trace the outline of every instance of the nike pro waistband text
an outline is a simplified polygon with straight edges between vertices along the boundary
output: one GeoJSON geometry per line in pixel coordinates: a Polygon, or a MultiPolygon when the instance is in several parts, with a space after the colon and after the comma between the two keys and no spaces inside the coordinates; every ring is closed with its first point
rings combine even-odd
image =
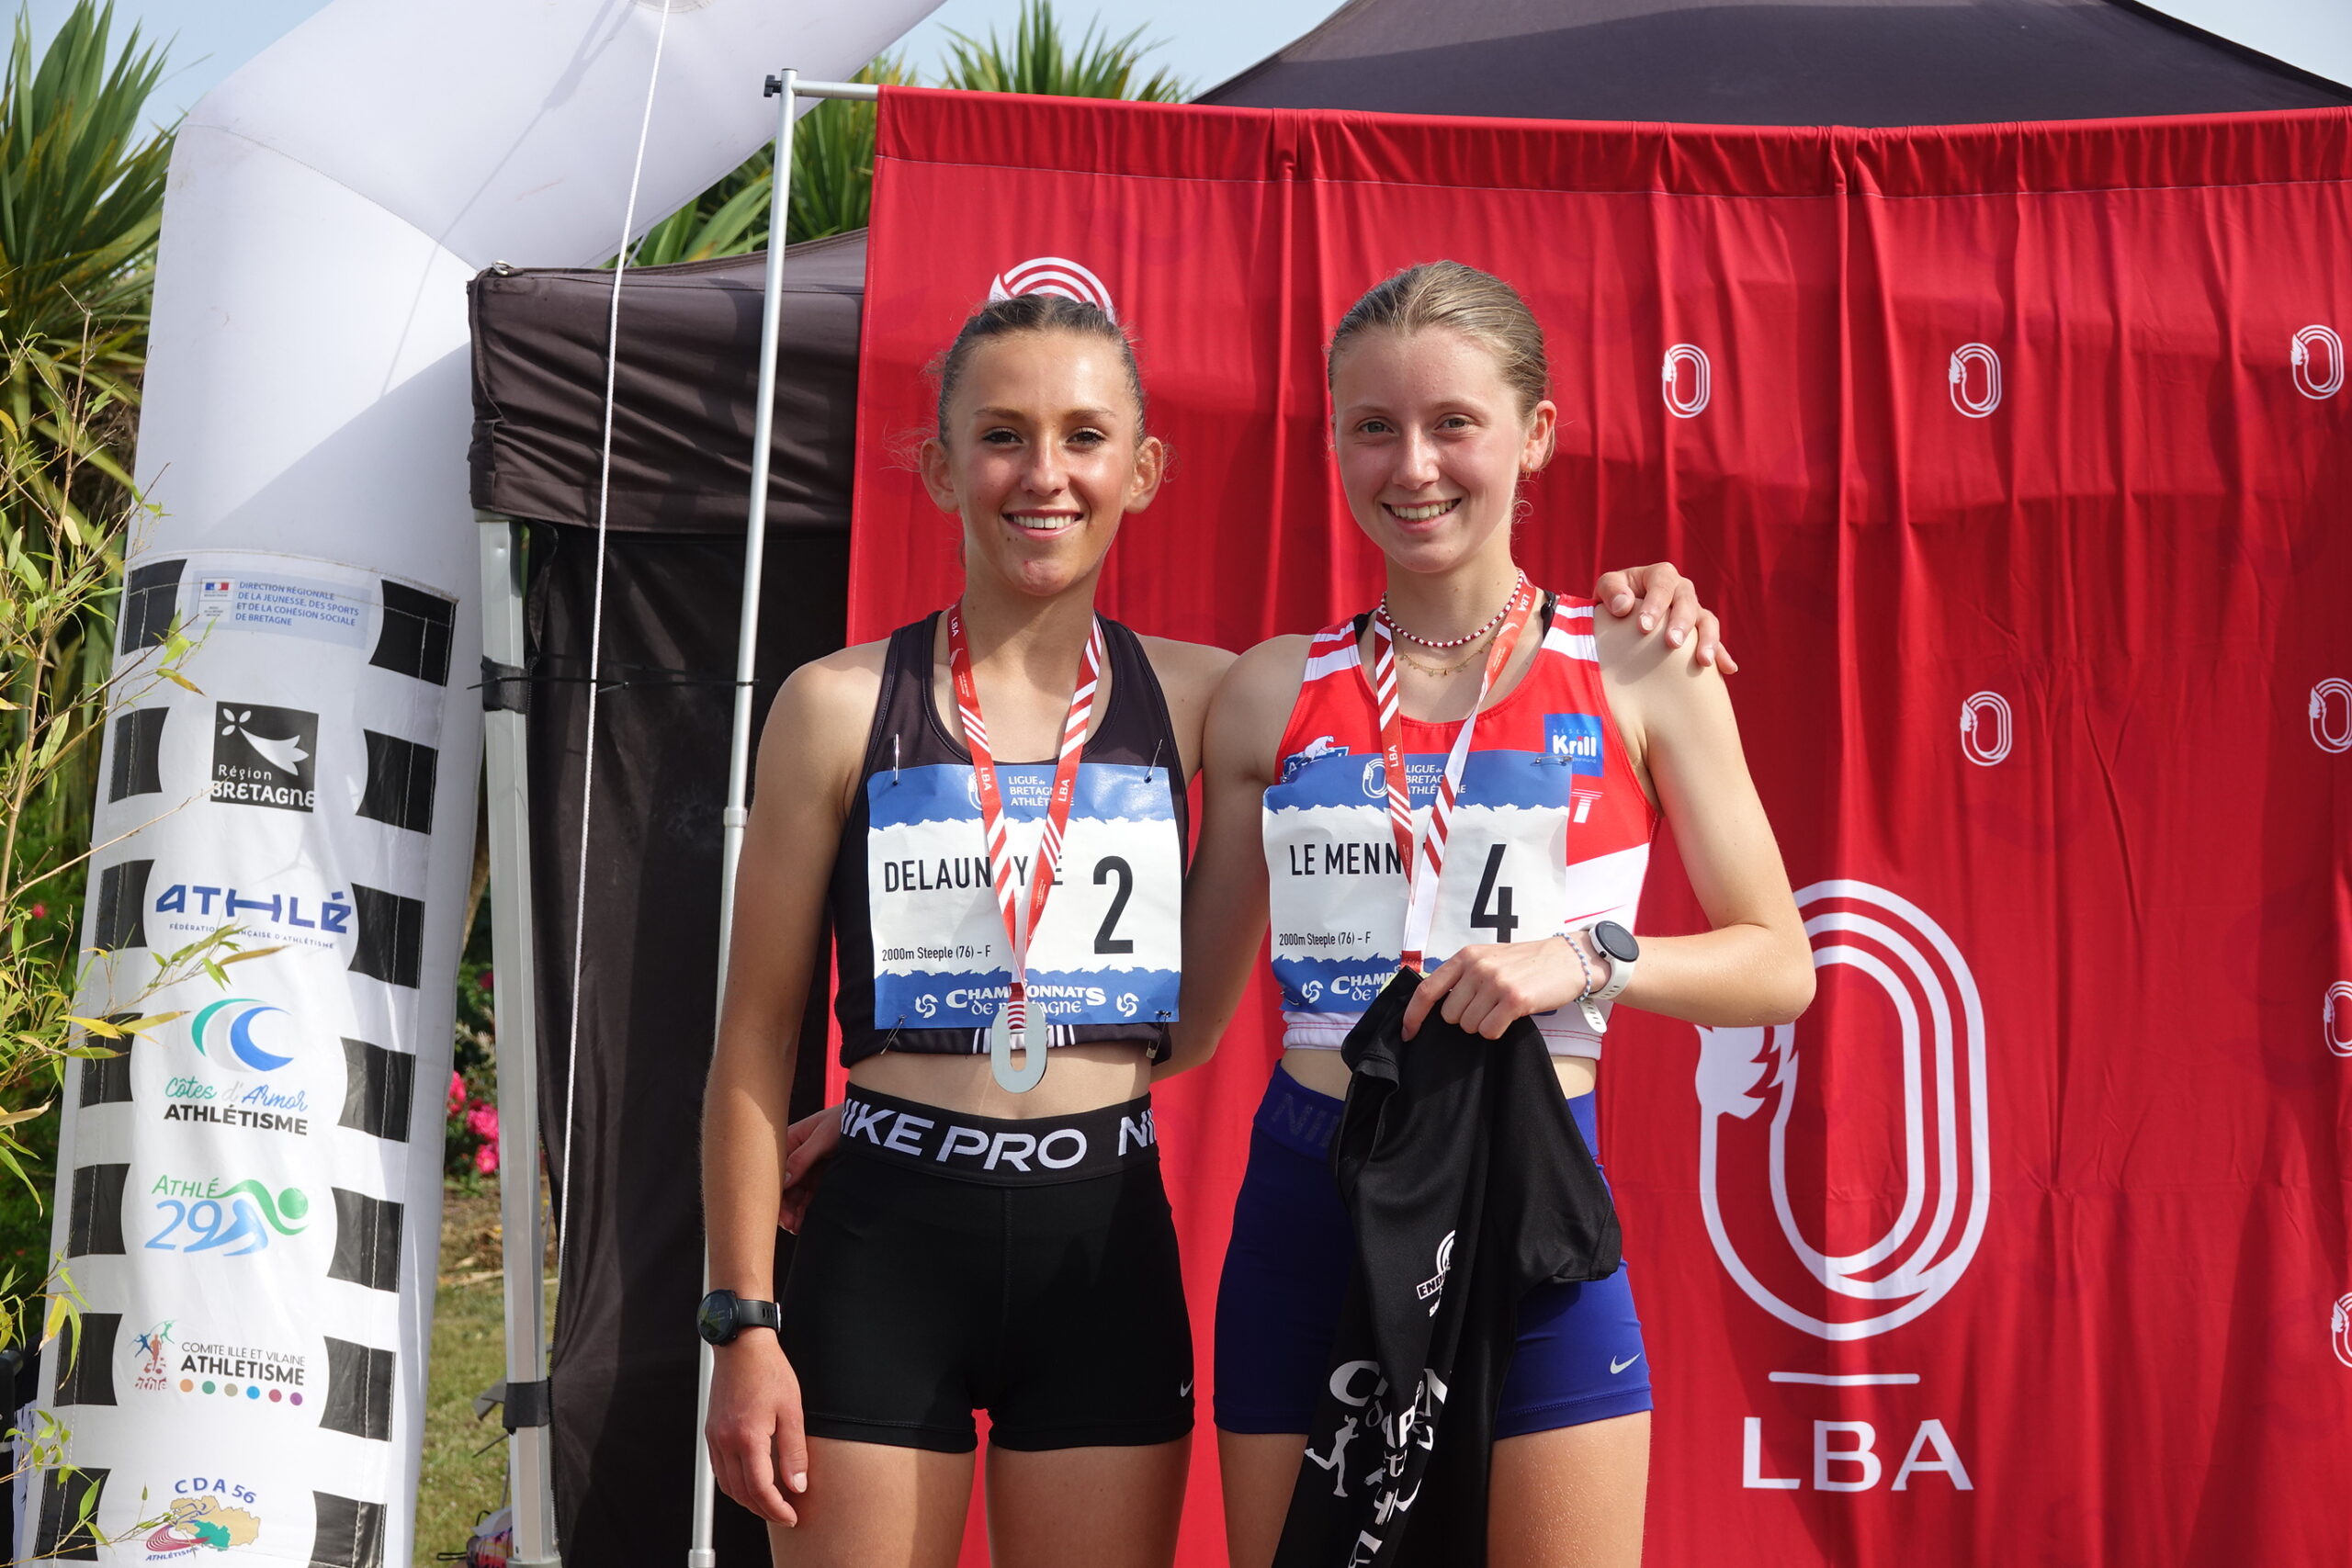
{"type": "Polygon", "coordinates": [[[1159,1157],[1150,1098],[1064,1116],[1030,1119],[998,1119],[975,1116],[858,1089],[846,1097],[841,1115],[845,1151],[879,1157],[964,1179],[1008,1185],[1067,1181],[1105,1175],[1159,1157]]]}

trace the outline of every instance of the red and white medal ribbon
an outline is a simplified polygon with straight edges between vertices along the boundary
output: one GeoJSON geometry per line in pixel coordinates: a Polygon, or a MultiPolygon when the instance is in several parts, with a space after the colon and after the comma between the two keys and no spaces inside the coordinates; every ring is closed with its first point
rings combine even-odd
{"type": "Polygon", "coordinates": [[[945,612],[951,670],[966,745],[971,757],[992,885],[1011,945],[1009,998],[989,1029],[992,1074],[1009,1091],[1024,1092],[1041,1081],[1047,1062],[1042,1043],[1029,1041],[1026,972],[1030,944],[1054,884],[1105,652],[1100,620],[1092,621],[1077,684],[1064,722],[1043,832],[1025,888],[1022,887],[1010,846],[1003,801],[957,602],[945,612]],[[1023,1049],[1020,1067],[1012,1065],[1015,1047],[1023,1049]]]}
{"type": "Polygon", "coordinates": [[[1374,615],[1374,692],[1378,706],[1389,818],[1406,870],[1408,894],[1399,966],[1419,971],[1431,924],[1451,822],[1477,716],[1541,597],[1522,573],[1488,651],[1476,702],[1457,732],[1432,807],[1427,831],[1418,844],[1407,773],[1397,689],[1393,628],[1384,613],[1374,615]]]}

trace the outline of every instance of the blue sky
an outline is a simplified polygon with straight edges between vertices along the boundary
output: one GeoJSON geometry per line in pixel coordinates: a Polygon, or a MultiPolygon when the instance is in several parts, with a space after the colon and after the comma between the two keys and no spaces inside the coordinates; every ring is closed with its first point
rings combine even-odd
{"type": "MultiPolygon", "coordinates": [[[[1172,70],[1196,90],[1216,85],[1308,30],[1337,8],[1340,0],[1114,0],[1101,6],[1085,0],[1059,0],[1056,8],[1066,25],[1080,28],[1099,11],[1114,35],[1142,26],[1146,40],[1165,40],[1149,63],[1172,70]]],[[[136,22],[152,38],[174,37],[168,73],[150,112],[160,124],[176,118],[237,67],[325,5],[326,0],[117,0],[118,32],[136,22]]],[[[992,27],[1009,33],[1020,0],[947,0],[902,42],[918,69],[928,73],[941,59],[947,28],[984,37],[992,27]]],[[[29,0],[35,45],[44,44],[72,9],[72,0],[29,0]]]]}

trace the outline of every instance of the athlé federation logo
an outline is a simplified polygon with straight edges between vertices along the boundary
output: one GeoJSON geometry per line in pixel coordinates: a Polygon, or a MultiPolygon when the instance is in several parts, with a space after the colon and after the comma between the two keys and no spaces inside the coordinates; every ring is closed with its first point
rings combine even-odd
{"type": "Polygon", "coordinates": [[[1028,259],[1004,270],[992,280],[989,296],[990,302],[1028,294],[1054,294],[1095,306],[1115,321],[1118,316],[1108,289],[1092,271],[1076,261],[1058,256],[1044,256],[1028,259]]]}
{"type": "Polygon", "coordinates": [[[1782,1322],[1827,1340],[1860,1340],[1917,1319],[1944,1296],[1970,1265],[1984,1230],[1991,1198],[1985,1030],[1980,997],[1966,962],[1945,931],[1912,902],[1862,881],[1820,881],[1796,894],[1818,969],[1844,968],[1883,992],[1883,1008],[1865,993],[1825,991],[1802,1025],[1700,1029],[1701,1200],[1709,1235],[1722,1265],[1755,1303],[1782,1322]],[[1869,1130],[1854,1126],[1854,1111],[1878,1102],[1900,1107],[1900,1122],[1879,1134],[1895,1169],[1835,1183],[1826,1127],[1869,1149],[1869,1130]],[[1799,1027],[1814,1039],[1814,1059],[1836,1061],[1838,1105],[1816,1088],[1799,1120],[1810,1132],[1792,1137],[1806,1053],[1800,1051],[1799,1027]],[[1842,1187],[1889,1188],[1900,1174],[1900,1206],[1873,1238],[1866,1233],[1884,1213],[1831,1198],[1842,1187]],[[1831,1232],[1810,1234],[1801,1215],[1831,1232]]]}

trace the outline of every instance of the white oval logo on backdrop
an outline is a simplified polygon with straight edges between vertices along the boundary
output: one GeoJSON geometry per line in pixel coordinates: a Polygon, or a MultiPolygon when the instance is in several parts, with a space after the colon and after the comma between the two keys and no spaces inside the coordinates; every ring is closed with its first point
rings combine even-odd
{"type": "Polygon", "coordinates": [[[2335,1303],[2331,1316],[2331,1329],[2334,1351],[2339,1362],[2352,1369],[2352,1293],[2346,1293],[2335,1303]]]}
{"type": "Polygon", "coordinates": [[[2335,1056],[2352,1058],[2352,981],[2339,980],[2327,987],[2323,1005],[2323,1036],[2329,1051],[2335,1056]]]}
{"type": "Polygon", "coordinates": [[[989,298],[991,302],[1023,295],[1056,294],[1097,307],[1115,321],[1118,318],[1109,290],[1091,270],[1076,261],[1056,255],[1032,258],[1008,268],[992,279],[989,298]]]}
{"type": "Polygon", "coordinates": [[[2299,331],[2291,340],[2290,363],[2296,387],[2305,397],[2321,400],[2334,396],[2344,385],[2346,371],[2343,342],[2336,333],[2324,324],[2312,324],[2299,331]]]}
{"type": "Polygon", "coordinates": [[[1961,711],[1960,727],[1964,754],[1972,763],[1990,767],[2003,761],[2010,752],[2013,738],[2013,721],[2010,708],[2002,695],[1988,690],[1975,693],[1964,700],[1961,711]]]}
{"type": "Polygon", "coordinates": [[[2338,754],[2352,750],[2352,681],[2332,677],[2321,681],[2312,689],[2308,705],[2311,735],[2314,742],[2324,751],[2338,754]]]}
{"type": "Polygon", "coordinates": [[[1982,343],[1970,343],[1954,351],[1950,357],[1948,375],[1951,400],[1958,411],[1972,418],[1985,418],[1998,408],[2002,396],[2001,361],[1996,351],[1982,343]],[[1972,380],[1981,385],[1981,389],[1972,390],[1972,380]]]}
{"type": "MultiPolygon", "coordinates": [[[[1806,1240],[1796,1215],[1822,1212],[1825,1194],[1812,1190],[1792,1201],[1786,1144],[1801,1072],[1797,1026],[1698,1029],[1701,1045],[1695,1084],[1702,1117],[1699,1181],[1704,1220],[1718,1259],[1750,1299],[1779,1320],[1828,1341],[1858,1340],[1886,1332],[1922,1315],[1952,1288],[1971,1262],[1986,1224],[1991,1189],[1985,1033],[1981,1002],[1969,966],[1946,933],[1918,908],[1889,891],[1855,880],[1816,882],[1796,894],[1817,967],[1850,965],[1883,989],[1901,1029],[1894,1043],[1902,1054],[1903,1120],[1900,1131],[1906,1177],[1900,1213],[1879,1239],[1855,1252],[1828,1255],[1806,1240]],[[1758,1275],[1757,1263],[1793,1283],[1789,1259],[1835,1296],[1884,1305],[1855,1317],[1822,1318],[1792,1304],[1758,1275]],[[1744,1122],[1770,1105],[1769,1136],[1746,1135],[1729,1158],[1721,1155],[1724,1119],[1744,1122]],[[1727,1217],[1724,1197],[1744,1198],[1769,1190],[1776,1230],[1752,1201],[1727,1217]]],[[[1839,1048],[1857,1049],[1872,1043],[1849,1039],[1839,1048]]]]}
{"type": "Polygon", "coordinates": [[[1712,367],[1705,351],[1694,344],[1678,344],[1667,350],[1662,368],[1662,387],[1664,400],[1670,412],[1679,418],[1693,418],[1706,408],[1711,398],[1712,367]]]}

